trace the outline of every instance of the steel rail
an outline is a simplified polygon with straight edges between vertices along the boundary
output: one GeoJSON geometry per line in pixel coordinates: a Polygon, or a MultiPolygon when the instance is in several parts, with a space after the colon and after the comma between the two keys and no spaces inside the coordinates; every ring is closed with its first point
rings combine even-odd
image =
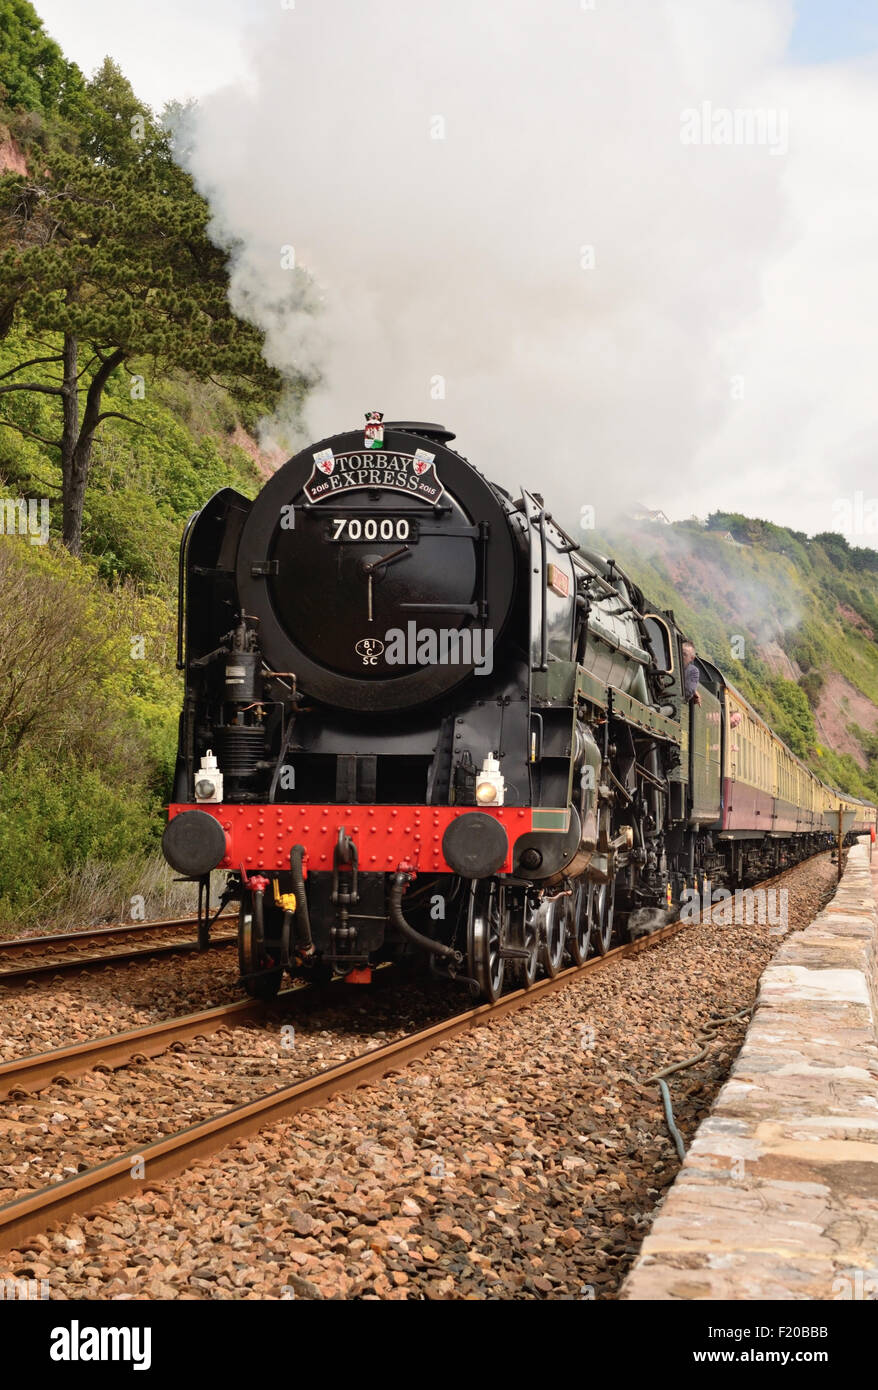
{"type": "Polygon", "coordinates": [[[678,921],[599,956],[500,998],[495,1004],[484,1004],[385,1045],[368,1050],[357,1057],[221,1113],[161,1139],[0,1207],[0,1250],[25,1249],[29,1240],[48,1226],[117,1199],[143,1192],[225,1147],[306,1109],[321,1108],[336,1096],[378,1080],[393,1071],[397,1071],[458,1034],[526,1008],[594,970],[598,970],[668,939],[691,923],[678,921]]]}
{"type": "MultiPolygon", "coordinates": [[[[69,1079],[99,1067],[116,1068],[140,1057],[154,1057],[166,1051],[177,1042],[184,1042],[251,1019],[263,1019],[274,1007],[283,1009],[297,996],[313,988],[310,980],[299,980],[270,1000],[248,998],[109,1035],[37,1053],[28,1054],[0,1064],[0,1099],[34,1094],[50,1085],[57,1079],[69,1079]]],[[[376,968],[375,984],[379,985],[382,978],[377,972],[385,969],[384,963],[376,968]]],[[[334,986],[344,982],[337,979],[330,982],[334,986]]]]}
{"type": "MultiPolygon", "coordinates": [[[[88,929],[74,932],[28,937],[0,938],[0,955],[25,954],[32,950],[46,952],[55,949],[69,949],[71,943],[75,947],[117,936],[126,939],[132,935],[143,935],[155,931],[167,931],[197,926],[197,918],[191,916],[173,919],[163,919],[88,929]]],[[[222,922],[232,920],[232,913],[215,919],[222,922]]]]}
{"type": "Polygon", "coordinates": [[[263,1017],[272,1005],[284,1006],[288,1000],[309,986],[304,984],[282,992],[271,1004],[255,999],[247,999],[146,1025],[120,1033],[25,1056],[0,1064],[0,1098],[36,1093],[60,1078],[69,1079],[99,1067],[116,1068],[139,1057],[154,1057],[177,1043],[208,1035],[224,1027],[263,1017]]]}
{"type": "MultiPolygon", "coordinates": [[[[56,960],[35,962],[9,969],[0,969],[0,984],[15,982],[48,975],[57,975],[108,966],[139,960],[146,960],[167,955],[196,953],[200,950],[197,942],[175,942],[120,951],[108,951],[96,956],[80,956],[60,957],[56,960]]],[[[210,939],[208,949],[231,945],[238,941],[236,936],[227,935],[210,939]]]]}

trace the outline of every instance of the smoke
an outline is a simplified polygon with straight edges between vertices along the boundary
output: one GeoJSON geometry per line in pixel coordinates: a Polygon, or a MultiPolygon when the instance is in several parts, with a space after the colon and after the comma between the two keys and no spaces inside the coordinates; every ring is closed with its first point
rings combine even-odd
{"type": "MultiPolygon", "coordinates": [[[[713,629],[714,655],[721,666],[744,656],[748,647],[756,647],[759,655],[774,671],[791,677],[798,673],[784,650],[785,637],[797,628],[805,615],[806,594],[795,570],[795,560],[776,555],[770,559],[763,548],[738,543],[718,532],[645,523],[633,528],[629,522],[619,533],[599,537],[624,568],[630,566],[633,573],[643,564],[669,581],[675,593],[713,629]],[[729,635],[737,634],[741,646],[731,645],[728,651],[715,649],[719,640],[717,622],[729,635]],[[705,598],[709,599],[709,612],[705,608],[705,598]]],[[[685,616],[678,611],[677,615],[685,627],[685,616]]],[[[649,579],[643,580],[649,592],[649,579]]]]}
{"type": "MultiPolygon", "coordinates": [[[[216,240],[235,248],[232,304],[267,331],[267,358],[281,369],[321,376],[301,421],[291,412],[271,427],[286,445],[359,426],[368,408],[394,418],[441,420],[458,433],[458,448],[505,486],[537,486],[572,527],[583,505],[594,507],[599,526],[637,499],[687,514],[699,503],[745,509],[734,484],[760,426],[732,380],[764,351],[764,336],[748,341],[764,310],[766,265],[790,253],[810,209],[807,196],[794,208],[784,185],[796,153],[796,112],[785,127],[784,99],[797,95],[778,78],[793,16],[787,0],[464,0],[419,7],[389,0],[299,0],[257,21],[247,36],[251,78],[201,100],[191,132],[190,167],[213,208],[216,240]],[[758,114],[733,129],[744,143],[723,144],[722,112],[758,114]]],[[[780,473],[795,468],[778,427],[767,446],[780,473]]],[[[759,477],[750,477],[750,508],[758,514],[759,477]]]]}

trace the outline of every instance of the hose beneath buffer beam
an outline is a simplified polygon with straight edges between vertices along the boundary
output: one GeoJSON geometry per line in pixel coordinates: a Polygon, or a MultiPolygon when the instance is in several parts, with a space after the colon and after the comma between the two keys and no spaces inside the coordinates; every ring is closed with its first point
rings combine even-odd
{"type": "Polygon", "coordinates": [[[297,844],[290,849],[290,865],[296,904],[295,908],[296,938],[297,945],[305,955],[313,955],[314,949],[306,892],[304,881],[303,864],[305,851],[303,845],[297,844]]]}
{"type": "Polygon", "coordinates": [[[408,874],[399,870],[394,876],[390,894],[389,915],[390,920],[406,938],[418,947],[431,953],[451,959],[458,963],[463,959],[461,953],[449,946],[428,937],[419,932],[407,922],[402,910],[402,898],[409,880],[408,874]]]}

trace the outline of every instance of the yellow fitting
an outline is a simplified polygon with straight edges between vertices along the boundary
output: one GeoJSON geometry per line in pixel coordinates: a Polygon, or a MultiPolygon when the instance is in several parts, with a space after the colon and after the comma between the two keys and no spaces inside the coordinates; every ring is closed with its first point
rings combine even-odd
{"type": "Polygon", "coordinates": [[[290,893],[280,894],[276,877],[273,881],[273,892],[275,904],[284,911],[295,912],[296,906],[296,898],[294,893],[290,893]]]}

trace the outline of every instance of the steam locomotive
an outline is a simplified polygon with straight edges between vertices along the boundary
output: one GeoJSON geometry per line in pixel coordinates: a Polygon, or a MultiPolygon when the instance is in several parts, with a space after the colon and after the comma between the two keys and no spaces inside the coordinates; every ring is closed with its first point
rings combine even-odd
{"type": "Polygon", "coordinates": [[[186,673],[174,791],[162,847],[172,868],[199,884],[199,941],[208,942],[211,873],[227,873],[221,903],[237,901],[240,974],[249,994],[270,999],[288,973],[315,971],[366,981],[379,960],[421,952],[435,973],[465,982],[484,999],[496,1000],[511,976],[524,985],[609,948],[614,935],[662,920],[707,876],[714,884],[743,885],[831,844],[840,823],[849,835],[875,824],[875,809],[832,791],[794,757],[711,662],[696,656],[698,700],[685,688],[682,640],[672,613],[654,608],[615,562],[585,549],[552,517],[540,495],[523,488],[515,499],[449,447],[454,435],[435,423],[385,423],[372,411],[363,430],[333,436],[297,454],[274,474],[254,501],[224,488],[187,522],[180,550],[178,667],[186,673]]]}

